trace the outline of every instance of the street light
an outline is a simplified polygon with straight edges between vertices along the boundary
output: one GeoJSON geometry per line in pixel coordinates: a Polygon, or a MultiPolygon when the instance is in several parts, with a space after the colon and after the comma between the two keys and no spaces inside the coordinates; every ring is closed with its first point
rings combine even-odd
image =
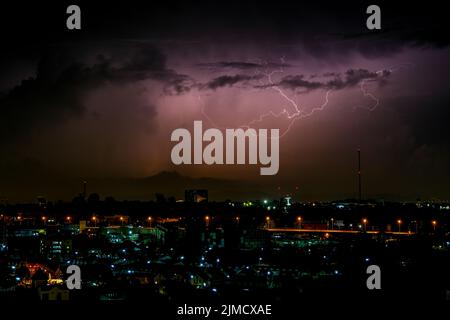
{"type": "Polygon", "coordinates": [[[301,226],[302,218],[303,217],[299,216],[298,215],[297,220],[299,227],[300,230],[301,228],[301,226]]]}
{"type": "Polygon", "coordinates": [[[270,217],[268,216],[267,215],[265,219],[266,221],[266,228],[269,228],[270,224],[270,217]]]}
{"type": "Polygon", "coordinates": [[[432,222],[433,228],[434,233],[436,230],[437,221],[435,220],[433,220],[432,222]]]}
{"type": "Polygon", "coordinates": [[[400,233],[401,229],[402,220],[398,219],[397,221],[398,227],[398,233],[399,231],[400,233]]]}
{"type": "Polygon", "coordinates": [[[96,223],[97,219],[94,215],[92,218],[92,220],[94,223],[94,227],[96,227],[96,223]]]}
{"type": "Polygon", "coordinates": [[[149,223],[149,227],[151,227],[152,219],[152,218],[150,215],[147,219],[147,220],[149,223]]]}
{"type": "Polygon", "coordinates": [[[120,218],[119,218],[121,222],[121,225],[123,225],[123,223],[124,219],[121,215],[120,218]]]}
{"type": "Polygon", "coordinates": [[[418,234],[418,222],[419,221],[415,220],[411,222],[415,224],[415,233],[418,234]]]}
{"type": "Polygon", "coordinates": [[[72,217],[68,216],[67,215],[66,220],[69,224],[71,222],[71,218],[72,217]]]}
{"type": "Polygon", "coordinates": [[[331,218],[331,230],[335,229],[334,228],[334,218],[331,218]]]}
{"type": "Polygon", "coordinates": [[[368,230],[367,229],[367,223],[368,221],[365,217],[362,221],[364,226],[364,231],[368,230]]]}
{"type": "Polygon", "coordinates": [[[44,225],[47,219],[45,216],[41,216],[43,217],[41,218],[44,223],[44,225]]]}

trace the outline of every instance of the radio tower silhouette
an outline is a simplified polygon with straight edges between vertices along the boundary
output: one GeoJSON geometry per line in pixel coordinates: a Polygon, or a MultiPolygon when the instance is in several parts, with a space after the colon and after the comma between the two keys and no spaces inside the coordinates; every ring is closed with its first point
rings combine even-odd
{"type": "Polygon", "coordinates": [[[360,203],[362,200],[362,191],[361,174],[361,150],[359,149],[357,150],[358,158],[358,199],[360,203]]]}

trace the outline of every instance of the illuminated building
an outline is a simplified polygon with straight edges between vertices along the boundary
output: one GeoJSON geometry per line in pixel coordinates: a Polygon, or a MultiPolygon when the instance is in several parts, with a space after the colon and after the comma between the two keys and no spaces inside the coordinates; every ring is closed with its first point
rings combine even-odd
{"type": "Polygon", "coordinates": [[[72,250],[72,240],[67,238],[57,237],[49,237],[46,239],[41,239],[40,250],[41,254],[46,255],[52,257],[63,257],[71,254],[72,250]]]}
{"type": "Polygon", "coordinates": [[[189,203],[199,203],[204,201],[207,202],[208,200],[208,190],[200,189],[192,189],[190,190],[186,190],[185,193],[185,201],[189,203]]]}
{"type": "Polygon", "coordinates": [[[69,290],[54,286],[49,288],[47,287],[39,287],[38,290],[38,294],[41,301],[68,301],[69,299],[69,290]]]}

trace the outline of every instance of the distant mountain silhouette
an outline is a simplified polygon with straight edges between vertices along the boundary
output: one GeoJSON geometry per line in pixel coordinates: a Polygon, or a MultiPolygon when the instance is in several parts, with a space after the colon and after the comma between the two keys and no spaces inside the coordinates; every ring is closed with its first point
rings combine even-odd
{"type": "Polygon", "coordinates": [[[145,183],[170,183],[192,184],[197,185],[201,184],[216,183],[225,184],[236,183],[236,181],[230,180],[207,177],[194,178],[192,177],[182,175],[176,171],[162,171],[154,175],[139,180],[145,183]]]}
{"type": "Polygon", "coordinates": [[[161,193],[167,196],[173,196],[177,199],[184,199],[184,191],[188,189],[208,189],[210,199],[215,200],[221,200],[230,199],[237,200],[246,199],[249,197],[254,198],[259,192],[255,185],[236,180],[222,179],[207,177],[196,178],[182,175],[176,171],[162,171],[154,175],[143,178],[136,178],[110,179],[98,181],[95,180],[88,183],[95,191],[103,195],[112,195],[120,199],[130,199],[153,200],[156,193],[161,193]]]}
{"type": "Polygon", "coordinates": [[[48,179],[45,173],[36,177],[35,175],[24,175],[23,181],[19,185],[5,184],[9,187],[0,191],[0,198],[4,202],[35,202],[38,195],[50,200],[71,200],[82,191],[82,181],[87,179],[87,193],[98,193],[101,198],[112,196],[118,200],[155,200],[155,193],[163,194],[167,197],[173,196],[177,199],[184,199],[184,193],[186,189],[207,189],[209,193],[209,199],[220,201],[227,199],[236,200],[253,199],[267,195],[260,190],[264,190],[264,186],[240,180],[223,179],[207,177],[196,178],[183,175],[176,171],[161,171],[151,176],[140,178],[71,178],[61,177],[57,179],[48,179]],[[35,181],[46,178],[46,185],[42,186],[35,181]]]}

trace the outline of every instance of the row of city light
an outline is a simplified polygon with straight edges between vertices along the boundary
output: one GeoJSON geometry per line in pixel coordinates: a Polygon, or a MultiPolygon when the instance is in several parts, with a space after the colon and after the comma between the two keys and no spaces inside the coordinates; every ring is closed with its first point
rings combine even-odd
{"type": "MultiPolygon", "coordinates": [[[[68,223],[71,223],[72,221],[72,217],[70,216],[66,216],[65,219],[68,223]]],[[[97,216],[92,216],[91,219],[95,224],[98,220],[97,216]]],[[[47,222],[48,221],[48,217],[46,216],[42,216],[41,219],[43,222],[47,222]]],[[[153,219],[150,215],[148,218],[147,216],[147,220],[150,224],[151,223],[153,219]]],[[[19,221],[23,220],[22,219],[22,216],[18,215],[16,219],[19,221]]],[[[120,216],[119,219],[122,222],[126,219],[122,216],[120,216]]]]}
{"type": "MultiPolygon", "coordinates": [[[[153,221],[153,217],[152,216],[148,216],[146,220],[150,223],[149,224],[153,221]]],[[[92,216],[91,220],[95,222],[97,221],[97,217],[96,216],[92,216]]],[[[122,224],[125,219],[123,216],[120,216],[119,219],[121,222],[122,224]]]]}
{"type": "MultiPolygon", "coordinates": [[[[366,227],[368,223],[368,218],[364,218],[361,220],[364,227],[366,227]]],[[[403,222],[400,218],[396,222],[400,229],[403,222]]],[[[73,220],[71,216],[66,216],[65,220],[69,223],[73,220]]],[[[431,223],[434,228],[437,226],[437,220],[432,220],[431,223]]],[[[42,215],[41,220],[45,223],[48,219],[48,217],[42,215]]],[[[209,222],[211,218],[210,216],[206,215],[204,218],[206,222],[209,222]]],[[[96,216],[92,216],[91,219],[94,223],[99,219],[96,216]]],[[[296,219],[297,222],[300,223],[302,222],[302,217],[298,216],[296,219]]],[[[148,222],[151,223],[153,219],[150,215],[147,219],[148,222]]],[[[120,216],[119,219],[122,223],[125,220],[123,216],[120,216]]],[[[240,217],[236,215],[235,219],[236,221],[240,221],[240,217]]],[[[265,220],[269,221],[271,220],[270,216],[266,216],[265,220]]],[[[22,218],[19,214],[16,219],[20,221],[22,218]]],[[[334,222],[334,218],[330,219],[332,223],[334,222]]]]}

